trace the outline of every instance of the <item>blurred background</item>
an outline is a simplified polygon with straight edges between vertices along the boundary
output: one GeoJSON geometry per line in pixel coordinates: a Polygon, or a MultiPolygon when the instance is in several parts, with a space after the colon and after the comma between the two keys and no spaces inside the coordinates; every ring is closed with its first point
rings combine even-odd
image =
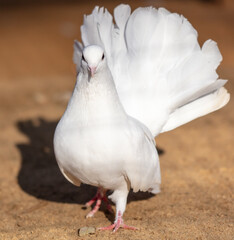
{"type": "MultiPolygon", "coordinates": [[[[85,221],[86,210],[82,210],[82,204],[95,194],[95,189],[87,186],[76,188],[66,181],[60,173],[53,154],[52,141],[55,127],[65,108],[76,80],[75,67],[72,60],[74,39],[80,40],[80,28],[84,14],[89,14],[96,5],[105,6],[110,12],[122,1],[48,0],[0,0],[0,173],[0,239],[77,239],[77,229],[85,225],[100,226],[108,225],[113,218],[104,214],[103,210],[93,219],[85,221]]],[[[163,180],[162,193],[156,197],[145,194],[131,195],[125,216],[126,222],[140,228],[138,232],[119,231],[118,236],[123,239],[233,239],[233,183],[234,103],[232,97],[229,104],[223,109],[163,135],[156,139],[159,146],[163,180]]],[[[131,5],[132,10],[140,6],[164,7],[171,11],[184,15],[198,31],[200,44],[211,38],[217,42],[224,60],[218,70],[220,77],[229,80],[226,86],[233,97],[234,90],[234,0],[173,0],[143,1],[133,0],[124,2],[131,5]]],[[[97,239],[116,238],[105,232],[96,234],[97,239]]]]}

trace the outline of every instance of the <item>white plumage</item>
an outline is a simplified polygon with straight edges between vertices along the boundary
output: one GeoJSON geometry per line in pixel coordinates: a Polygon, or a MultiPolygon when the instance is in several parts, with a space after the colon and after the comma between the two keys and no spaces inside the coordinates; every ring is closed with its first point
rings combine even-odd
{"type": "Polygon", "coordinates": [[[227,81],[218,79],[216,69],[222,59],[216,43],[211,40],[206,41],[201,49],[197,41],[197,32],[184,17],[161,8],[157,10],[151,7],[147,8],[139,8],[132,13],[128,5],[120,5],[114,9],[115,25],[111,15],[106,9],[96,7],[90,15],[84,17],[84,23],[81,27],[82,38],[83,44],[75,41],[74,58],[78,72],[77,82],[72,96],[65,112],[56,129],[54,140],[55,154],[61,170],[67,179],[77,185],[81,182],[100,187],[103,197],[104,189],[114,190],[110,197],[116,204],[116,222],[111,226],[115,231],[121,226],[127,228],[123,223],[122,216],[126,206],[126,201],[130,186],[135,191],[141,190],[155,193],[159,192],[160,176],[160,170],[158,156],[154,143],[154,137],[163,132],[171,130],[192,120],[223,107],[229,100],[229,95],[223,86],[227,81]]]}

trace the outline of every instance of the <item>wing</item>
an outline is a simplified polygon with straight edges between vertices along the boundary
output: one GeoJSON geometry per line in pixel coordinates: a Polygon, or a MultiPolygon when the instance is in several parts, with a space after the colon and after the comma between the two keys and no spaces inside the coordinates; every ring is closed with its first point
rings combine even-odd
{"type": "Polygon", "coordinates": [[[210,40],[206,41],[201,49],[198,43],[196,31],[186,18],[175,13],[171,13],[163,8],[156,9],[151,7],[147,8],[138,8],[131,14],[130,6],[122,4],[115,8],[114,13],[115,25],[113,22],[113,17],[106,9],[96,7],[93,11],[91,15],[84,17],[84,23],[81,28],[82,38],[84,46],[95,44],[102,46],[104,48],[107,58],[109,67],[113,76],[120,99],[127,113],[145,124],[155,136],[161,132],[168,131],[199,117],[223,107],[229,100],[229,95],[226,90],[220,90],[227,81],[218,79],[216,70],[222,58],[216,43],[210,40]],[[197,110],[192,110],[195,106],[197,110]]]}
{"type": "Polygon", "coordinates": [[[65,169],[58,163],[60,169],[62,173],[67,180],[73,184],[77,186],[80,186],[81,183],[80,180],[71,173],[65,169]]]}
{"type": "Polygon", "coordinates": [[[130,140],[133,146],[131,148],[135,153],[135,157],[127,159],[124,164],[123,167],[125,174],[125,176],[128,181],[133,189],[134,192],[140,191],[149,191],[156,194],[156,193],[160,192],[160,188],[161,180],[159,159],[155,145],[154,137],[153,136],[147,127],[146,127],[136,119],[129,117],[129,124],[128,129],[131,133],[130,140]]]}

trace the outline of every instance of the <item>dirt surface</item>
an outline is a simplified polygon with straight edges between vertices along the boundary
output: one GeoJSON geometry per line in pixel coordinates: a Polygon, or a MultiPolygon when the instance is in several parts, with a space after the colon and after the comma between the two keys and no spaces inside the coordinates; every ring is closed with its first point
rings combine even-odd
{"type": "MultiPolygon", "coordinates": [[[[52,143],[53,133],[57,122],[64,110],[75,82],[75,68],[72,62],[73,40],[80,37],[79,28],[82,21],[82,14],[90,12],[94,5],[106,5],[111,11],[118,1],[93,2],[83,1],[66,4],[55,4],[46,5],[44,0],[44,4],[0,6],[0,173],[0,240],[57,239],[160,239],[199,240],[203,239],[226,240],[234,239],[233,183],[234,169],[233,161],[234,157],[234,101],[232,96],[229,104],[219,111],[192,122],[173,131],[160,135],[156,140],[161,152],[160,156],[162,175],[162,192],[156,196],[144,193],[130,194],[129,201],[124,217],[126,224],[138,227],[139,231],[133,231],[120,229],[115,235],[108,231],[102,232],[98,231],[94,235],[79,237],[76,231],[82,227],[99,227],[108,225],[114,220],[114,215],[108,215],[103,207],[92,219],[85,219],[88,209],[83,209],[83,204],[95,194],[95,188],[83,185],[79,189],[66,181],[58,169],[53,153],[52,143]]],[[[218,1],[214,4],[197,1],[180,1],[143,1],[129,1],[133,8],[147,5],[162,6],[186,16],[199,32],[199,40],[202,44],[207,39],[211,38],[217,41],[224,58],[219,71],[222,78],[229,79],[227,88],[233,96],[234,88],[234,5],[232,0],[218,1]]]]}

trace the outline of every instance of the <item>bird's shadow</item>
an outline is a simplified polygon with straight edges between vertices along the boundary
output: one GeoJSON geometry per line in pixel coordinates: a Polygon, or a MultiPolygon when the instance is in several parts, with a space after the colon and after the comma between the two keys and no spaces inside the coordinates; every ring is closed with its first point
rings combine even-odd
{"type": "MultiPolygon", "coordinates": [[[[18,130],[28,138],[28,142],[20,143],[16,144],[21,154],[21,167],[18,176],[18,182],[23,191],[39,199],[65,203],[73,203],[84,204],[94,196],[96,192],[96,188],[88,185],[82,184],[79,188],[73,185],[64,178],[59,169],[54,156],[53,147],[53,135],[58,121],[49,121],[42,118],[36,118],[23,121],[19,121],[16,123],[18,130]]],[[[141,200],[149,198],[153,196],[152,194],[143,192],[135,193],[131,191],[128,198],[128,202],[141,200]]],[[[163,149],[158,149],[159,154],[163,153],[163,149]]]]}

